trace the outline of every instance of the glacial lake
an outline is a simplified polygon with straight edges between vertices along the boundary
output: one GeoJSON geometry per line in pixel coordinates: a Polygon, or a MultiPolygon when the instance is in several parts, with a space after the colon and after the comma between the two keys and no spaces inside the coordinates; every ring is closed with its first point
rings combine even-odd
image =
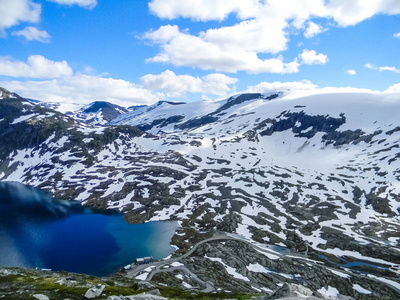
{"type": "Polygon", "coordinates": [[[170,240],[179,226],[177,222],[153,222],[131,225],[124,221],[121,214],[106,212],[96,212],[82,206],[76,202],[55,200],[47,194],[18,183],[0,182],[0,266],[15,267],[43,268],[57,271],[61,270],[102,276],[109,275],[140,257],[153,256],[156,260],[166,257],[175,250],[170,244],[170,240]]]}

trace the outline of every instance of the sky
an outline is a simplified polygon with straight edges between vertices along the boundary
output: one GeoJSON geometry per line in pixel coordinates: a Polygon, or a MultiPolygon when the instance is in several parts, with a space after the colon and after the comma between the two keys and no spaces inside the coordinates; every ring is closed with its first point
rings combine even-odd
{"type": "Polygon", "coordinates": [[[125,106],[151,104],[161,100],[190,102],[205,99],[220,99],[241,92],[258,92],[265,93],[293,90],[400,92],[400,0],[143,0],[0,0],[0,86],[26,97],[43,101],[84,104],[96,101],[108,101],[125,106]]]}

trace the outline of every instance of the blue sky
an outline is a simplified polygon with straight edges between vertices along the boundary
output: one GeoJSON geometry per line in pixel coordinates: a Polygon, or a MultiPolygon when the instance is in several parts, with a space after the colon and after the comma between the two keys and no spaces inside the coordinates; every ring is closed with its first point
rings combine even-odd
{"type": "Polygon", "coordinates": [[[400,1],[396,0],[146,0],[0,0],[0,85],[23,96],[48,101],[72,102],[84,104],[97,100],[107,100],[123,105],[150,104],[160,100],[193,101],[205,98],[215,99],[246,91],[267,93],[284,90],[337,88],[331,90],[342,91],[358,89],[385,92],[400,92],[400,1]]]}

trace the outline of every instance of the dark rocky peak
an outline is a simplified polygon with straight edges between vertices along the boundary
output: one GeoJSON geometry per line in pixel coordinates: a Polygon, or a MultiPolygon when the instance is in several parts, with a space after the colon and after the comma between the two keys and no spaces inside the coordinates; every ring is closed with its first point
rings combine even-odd
{"type": "Polygon", "coordinates": [[[25,99],[27,100],[31,103],[37,105],[38,105],[43,102],[39,101],[41,100],[32,99],[28,98],[25,99]]]}
{"type": "Polygon", "coordinates": [[[2,99],[0,102],[0,141],[3,141],[0,145],[0,161],[5,159],[11,153],[17,150],[36,147],[46,140],[54,133],[59,137],[63,136],[69,128],[75,125],[73,119],[56,111],[38,106],[30,103],[23,98],[13,99],[2,99]]]}
{"type": "Polygon", "coordinates": [[[180,102],[164,101],[158,101],[158,102],[148,107],[147,111],[150,111],[164,104],[176,106],[177,105],[187,104],[184,102],[180,102]]]}
{"type": "Polygon", "coordinates": [[[76,114],[76,118],[81,121],[95,125],[104,124],[112,120],[122,114],[129,112],[129,110],[123,107],[104,101],[96,101],[83,108],[76,114]]]}
{"type": "Polygon", "coordinates": [[[233,96],[229,98],[228,98],[227,102],[215,111],[215,113],[218,113],[231,107],[242,103],[248,101],[259,99],[271,100],[276,98],[280,95],[279,93],[275,93],[270,95],[267,95],[259,93],[244,93],[246,94],[241,94],[233,96]]]}
{"type": "Polygon", "coordinates": [[[249,101],[261,99],[266,100],[271,100],[276,98],[280,96],[280,93],[270,94],[272,95],[266,95],[259,93],[247,93],[245,94],[241,94],[233,96],[227,99],[226,103],[213,112],[209,114],[194,118],[174,127],[181,130],[191,129],[199,127],[219,121],[219,117],[225,113],[224,111],[236,105],[238,105],[244,102],[249,101]]]}
{"type": "Polygon", "coordinates": [[[147,105],[135,105],[137,106],[132,106],[128,107],[128,110],[131,111],[137,111],[135,110],[141,109],[149,106],[147,105]]]}
{"type": "Polygon", "coordinates": [[[228,101],[227,102],[239,101],[239,103],[250,100],[256,99],[263,98],[263,94],[261,93],[245,93],[243,94],[239,94],[232,96],[226,100],[228,101]]]}
{"type": "Polygon", "coordinates": [[[128,112],[128,110],[126,108],[113,104],[109,102],[103,101],[96,101],[92,103],[81,112],[86,113],[96,113],[100,111],[117,110],[119,110],[123,112],[128,112]]]}
{"type": "Polygon", "coordinates": [[[1,87],[0,88],[0,99],[13,99],[26,100],[18,95],[19,94],[13,93],[1,87]]]}
{"type": "Polygon", "coordinates": [[[6,121],[11,120],[22,115],[32,113],[36,106],[30,103],[30,102],[16,94],[10,92],[3,88],[0,88],[0,119],[6,121]]]}
{"type": "Polygon", "coordinates": [[[157,102],[155,106],[159,106],[163,104],[175,105],[179,105],[186,104],[185,102],[181,102],[165,101],[160,101],[158,102],[157,102]]]}

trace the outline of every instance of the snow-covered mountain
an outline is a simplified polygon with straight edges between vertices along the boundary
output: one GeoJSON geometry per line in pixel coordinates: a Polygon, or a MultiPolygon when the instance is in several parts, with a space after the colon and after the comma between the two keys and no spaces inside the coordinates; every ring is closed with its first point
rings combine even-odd
{"type": "MultiPolygon", "coordinates": [[[[110,122],[113,126],[91,128],[64,115],[29,104],[18,98],[0,100],[0,180],[21,182],[52,192],[58,198],[79,200],[93,206],[118,209],[124,212],[127,219],[133,222],[175,219],[180,220],[183,228],[179,244],[182,249],[189,246],[195,234],[216,230],[238,234],[247,240],[284,246],[314,261],[321,261],[328,265],[369,273],[365,280],[390,281],[395,288],[400,288],[396,273],[388,269],[394,264],[400,264],[400,217],[400,118],[400,95],[380,93],[318,94],[305,96],[278,93],[269,95],[257,94],[243,94],[216,101],[205,101],[176,105],[164,103],[151,107],[143,107],[121,115],[110,122]],[[6,142],[17,136],[22,140],[10,145],[6,142]]],[[[253,267],[241,270],[242,274],[256,272],[253,267]]],[[[298,282],[294,275],[290,280],[298,282]]]]}
{"type": "Polygon", "coordinates": [[[92,125],[104,125],[106,124],[120,115],[128,112],[129,110],[123,107],[104,101],[96,101],[91,103],[87,105],[83,105],[75,103],[71,103],[49,102],[43,102],[39,100],[26,99],[31,103],[39,106],[45,108],[54,110],[68,115],[81,122],[92,125]]]}
{"type": "Polygon", "coordinates": [[[127,113],[128,109],[108,102],[102,101],[97,101],[83,107],[77,111],[69,113],[68,114],[80,121],[88,124],[95,125],[104,125],[106,124],[120,115],[127,113]]]}
{"type": "MultiPolygon", "coordinates": [[[[119,125],[123,124],[128,125],[133,125],[146,130],[149,131],[155,126],[161,126],[167,122],[166,118],[163,118],[164,114],[164,110],[170,110],[170,114],[179,113],[179,106],[187,103],[180,102],[160,101],[150,106],[145,105],[129,107],[130,113],[122,114],[112,120],[110,120],[109,125],[119,125]],[[151,120],[151,122],[148,121],[151,120]]],[[[184,110],[187,111],[187,105],[184,105],[184,110]]],[[[174,118],[173,116],[169,121],[174,118]]],[[[178,119],[180,118],[178,115],[178,119]]]]}

